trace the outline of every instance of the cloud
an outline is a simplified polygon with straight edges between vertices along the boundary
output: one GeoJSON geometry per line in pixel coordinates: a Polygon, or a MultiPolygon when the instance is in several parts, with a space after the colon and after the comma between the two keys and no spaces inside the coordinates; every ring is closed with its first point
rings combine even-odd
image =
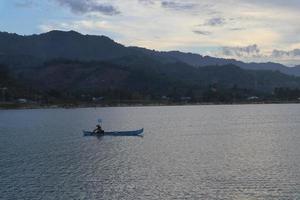
{"type": "Polygon", "coordinates": [[[196,34],[203,35],[208,35],[212,34],[212,33],[208,31],[194,30],[192,31],[196,34]]]}
{"type": "Polygon", "coordinates": [[[245,28],[238,27],[236,28],[231,28],[228,30],[237,31],[245,30],[245,28]]]}
{"type": "Polygon", "coordinates": [[[225,19],[221,17],[214,17],[216,18],[212,18],[208,20],[203,24],[206,26],[220,26],[225,24],[225,19]]]}
{"type": "Polygon", "coordinates": [[[257,57],[261,57],[260,50],[256,44],[252,44],[254,45],[251,45],[243,47],[222,47],[221,50],[221,54],[226,57],[241,58],[257,57]]]}
{"type": "Polygon", "coordinates": [[[298,0],[252,0],[250,3],[249,0],[239,0],[239,2],[244,2],[248,4],[254,4],[262,6],[280,7],[291,8],[295,9],[299,9],[300,7],[300,1],[298,0]]]}
{"type": "Polygon", "coordinates": [[[276,50],[278,49],[273,50],[271,54],[268,59],[273,61],[283,63],[287,65],[292,66],[299,65],[300,61],[300,50],[298,47],[297,49],[287,50],[288,51],[280,50],[276,50]]]}
{"type": "Polygon", "coordinates": [[[14,3],[16,7],[27,8],[29,8],[33,6],[34,4],[33,0],[20,0],[22,1],[18,0],[16,1],[14,2],[16,3],[14,3]]]}
{"type": "MultiPolygon", "coordinates": [[[[287,59],[296,54],[292,49],[300,49],[300,31],[299,27],[300,15],[294,8],[299,8],[300,0],[251,0],[231,0],[225,1],[215,0],[119,0],[28,0],[38,4],[52,7],[52,12],[45,16],[39,15],[38,30],[61,29],[65,30],[74,29],[80,32],[100,35],[104,34],[125,45],[136,45],[164,51],[171,50],[187,51],[204,55],[218,55],[226,57],[233,57],[240,60],[249,61],[258,61],[264,58],[268,61],[277,61],[285,64],[287,59]],[[64,9],[60,9],[57,5],[61,5],[77,15],[72,15],[64,9]]],[[[25,2],[20,0],[12,0],[12,2],[25,2]]],[[[44,15],[44,9],[39,9],[44,15]]]]}
{"type": "Polygon", "coordinates": [[[272,57],[277,58],[289,58],[287,57],[291,58],[300,57],[300,49],[294,49],[290,51],[277,50],[273,50],[272,55],[272,57]]]}
{"type": "Polygon", "coordinates": [[[282,50],[276,50],[276,49],[271,52],[267,53],[262,53],[260,48],[255,44],[251,45],[242,47],[222,47],[220,48],[222,49],[215,53],[210,54],[213,56],[228,58],[232,58],[240,60],[248,61],[253,62],[253,61],[258,62],[266,62],[270,61],[282,63],[287,65],[290,66],[296,65],[300,63],[300,49],[295,49],[286,51],[282,50]]]}
{"type": "Polygon", "coordinates": [[[39,27],[41,31],[46,32],[53,30],[66,30],[64,31],[74,30],[83,33],[95,32],[93,31],[98,30],[104,31],[112,27],[105,21],[95,21],[81,20],[79,21],[74,21],[67,23],[62,22],[58,23],[53,23],[40,25],[39,27]]]}
{"type": "Polygon", "coordinates": [[[139,2],[145,5],[152,5],[156,2],[153,0],[138,0],[139,2]]]}
{"type": "Polygon", "coordinates": [[[92,12],[96,13],[100,13],[106,15],[116,15],[120,13],[115,7],[109,4],[101,3],[98,2],[100,1],[90,0],[56,0],[60,5],[69,7],[73,13],[80,14],[92,13],[92,12]]]}
{"type": "Polygon", "coordinates": [[[180,2],[180,3],[176,1],[166,0],[162,0],[161,2],[161,6],[164,8],[176,10],[190,10],[194,9],[197,5],[198,4],[190,3],[184,3],[180,2]]]}

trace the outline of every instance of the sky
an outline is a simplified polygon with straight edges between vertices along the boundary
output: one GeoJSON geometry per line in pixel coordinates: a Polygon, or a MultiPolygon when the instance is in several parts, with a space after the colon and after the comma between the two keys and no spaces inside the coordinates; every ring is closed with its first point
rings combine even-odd
{"type": "Polygon", "coordinates": [[[127,46],[139,46],[162,51],[177,50],[224,58],[232,58],[248,62],[278,62],[289,66],[300,65],[300,0],[179,0],[0,0],[0,31],[10,32],[25,35],[36,34],[54,30],[74,30],[84,34],[105,35],[127,46]]]}

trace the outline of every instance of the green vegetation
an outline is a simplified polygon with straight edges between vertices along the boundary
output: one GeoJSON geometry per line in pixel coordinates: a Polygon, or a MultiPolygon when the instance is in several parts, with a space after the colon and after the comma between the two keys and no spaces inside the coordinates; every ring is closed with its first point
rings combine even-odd
{"type": "MultiPolygon", "coordinates": [[[[145,105],[158,104],[204,103],[245,103],[258,102],[297,101],[300,96],[300,78],[285,75],[279,72],[265,71],[244,70],[233,65],[219,66],[211,66],[199,68],[191,67],[183,63],[178,62],[174,64],[165,64],[150,60],[139,58],[135,60],[132,58],[125,58],[121,60],[131,60],[125,65],[124,61],[120,62],[120,59],[108,61],[92,61],[88,62],[57,59],[46,62],[42,65],[36,68],[9,69],[1,65],[1,87],[7,87],[5,95],[5,101],[17,103],[19,98],[26,99],[28,102],[20,104],[45,105],[70,105],[74,106],[85,105],[100,105],[141,104],[145,105]]],[[[2,107],[14,107],[16,104],[2,104],[2,107]]]]}
{"type": "Polygon", "coordinates": [[[160,52],[134,47],[125,47],[104,36],[86,36],[72,31],[70,32],[51,31],[45,34],[29,36],[21,36],[14,34],[0,33],[0,82],[1,94],[0,107],[12,107],[29,105],[33,106],[46,105],[108,105],[131,104],[173,104],[196,103],[234,103],[267,102],[299,102],[300,77],[288,75],[295,72],[299,68],[290,69],[278,64],[270,63],[259,64],[254,62],[248,64],[233,60],[221,59],[180,52],[160,52]]]}

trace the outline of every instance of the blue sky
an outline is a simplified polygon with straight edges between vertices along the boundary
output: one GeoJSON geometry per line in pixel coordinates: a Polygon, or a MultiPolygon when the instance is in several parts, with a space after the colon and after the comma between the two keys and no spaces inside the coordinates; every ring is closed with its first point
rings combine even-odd
{"type": "Polygon", "coordinates": [[[54,29],[63,30],[74,30],[85,34],[106,35],[123,44],[129,46],[134,45],[159,50],[178,50],[220,57],[233,58],[249,62],[273,61],[282,63],[291,66],[300,64],[300,0],[226,0],[138,0],[0,0],[0,31],[4,31],[27,35],[49,31],[54,29]]]}

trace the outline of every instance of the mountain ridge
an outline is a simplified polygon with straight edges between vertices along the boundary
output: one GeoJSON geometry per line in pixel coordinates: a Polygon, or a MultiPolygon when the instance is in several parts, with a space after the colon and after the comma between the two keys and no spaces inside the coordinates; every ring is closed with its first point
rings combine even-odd
{"type": "Polygon", "coordinates": [[[93,60],[100,61],[113,59],[128,56],[142,56],[146,55],[154,59],[164,63],[172,63],[180,61],[195,67],[199,67],[217,65],[224,65],[233,64],[244,69],[257,70],[264,70],[279,71],[285,74],[297,76],[300,76],[300,66],[290,67],[277,63],[270,62],[262,63],[254,63],[256,62],[247,63],[233,59],[227,59],[208,56],[204,56],[195,53],[175,51],[158,51],[140,47],[132,46],[128,46],[128,47],[116,42],[107,36],[85,35],[75,31],[66,31],[55,30],[44,33],[25,36],[19,35],[14,33],[0,32],[0,61],[4,59],[5,56],[31,56],[37,59],[49,60],[59,58],[89,61],[93,60]]]}
{"type": "Polygon", "coordinates": [[[179,102],[182,98],[197,102],[224,102],[245,101],[252,96],[258,96],[262,99],[277,99],[276,92],[280,92],[282,97],[291,96],[290,99],[296,100],[300,95],[298,88],[300,88],[300,77],[287,75],[277,70],[265,70],[271,65],[280,68],[283,66],[270,63],[249,65],[240,61],[217,58],[190,53],[184,53],[177,51],[162,52],[138,47],[127,47],[112,40],[105,36],[95,36],[85,35],[72,31],[67,32],[53,31],[43,34],[28,36],[20,36],[16,34],[0,33],[0,70],[0,79],[0,87],[8,88],[6,98],[13,100],[18,98],[41,99],[45,102],[53,100],[64,101],[69,99],[73,102],[78,100],[91,101],[91,97],[102,97],[109,101],[148,99],[160,101],[162,97],[179,102]],[[255,67],[261,69],[256,71],[255,67]]]}

